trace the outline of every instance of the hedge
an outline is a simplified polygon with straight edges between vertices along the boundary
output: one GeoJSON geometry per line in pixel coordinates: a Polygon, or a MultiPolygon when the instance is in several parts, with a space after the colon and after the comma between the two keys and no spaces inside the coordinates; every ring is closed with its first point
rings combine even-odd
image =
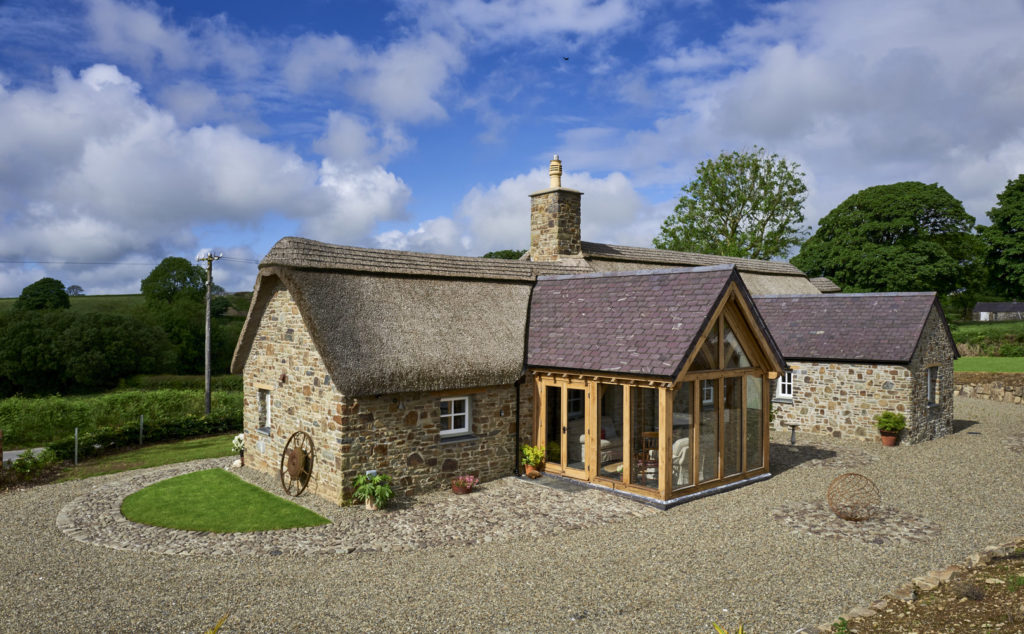
{"type": "MultiPolygon", "coordinates": [[[[186,415],[175,419],[145,423],[143,427],[143,443],[152,443],[243,430],[241,412],[237,416],[225,415],[214,415],[208,416],[186,415]]],[[[139,446],[139,429],[137,421],[114,427],[100,428],[78,434],[78,458],[82,459],[95,456],[117,449],[139,446]]],[[[75,450],[75,439],[73,434],[48,445],[60,459],[73,459],[75,450]]]]}

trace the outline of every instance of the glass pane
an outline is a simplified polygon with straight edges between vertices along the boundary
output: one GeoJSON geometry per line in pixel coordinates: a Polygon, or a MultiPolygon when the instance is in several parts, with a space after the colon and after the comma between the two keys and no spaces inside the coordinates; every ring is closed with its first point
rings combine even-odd
{"type": "Polygon", "coordinates": [[[729,377],[724,379],[723,437],[722,442],[723,466],[723,478],[739,473],[742,469],[742,439],[743,435],[742,416],[742,385],[743,377],[729,377]]]}
{"type": "Polygon", "coordinates": [[[746,376],[747,386],[746,407],[747,411],[746,430],[746,470],[752,470],[763,467],[763,423],[762,390],[762,378],[753,376],[746,376]]]}
{"type": "Polygon", "coordinates": [[[673,487],[678,489],[692,484],[691,479],[691,466],[692,453],[690,445],[690,433],[692,425],[692,406],[694,383],[685,381],[675,392],[673,400],[672,425],[672,469],[673,487]]]}
{"type": "Polygon", "coordinates": [[[638,485],[658,489],[659,485],[658,467],[659,445],[658,420],[658,393],[657,389],[631,387],[631,444],[632,466],[631,483],[638,485]]]}
{"type": "Polygon", "coordinates": [[[561,387],[547,386],[545,393],[545,401],[546,415],[545,419],[546,429],[545,444],[546,450],[546,461],[555,465],[561,465],[561,387]]]}
{"type": "Polygon", "coordinates": [[[701,347],[691,366],[690,371],[698,371],[718,369],[718,326],[717,322],[701,347]]]}
{"type": "Polygon", "coordinates": [[[718,419],[716,403],[717,380],[701,380],[701,391],[702,395],[700,407],[699,436],[699,470],[698,477],[700,482],[717,479],[718,465],[718,419]]]}
{"type": "Polygon", "coordinates": [[[730,327],[726,320],[724,324],[723,344],[726,368],[746,368],[751,366],[750,362],[734,332],[730,327]]]}
{"type": "Polygon", "coordinates": [[[568,409],[567,414],[567,456],[568,460],[565,466],[576,469],[585,469],[585,391],[577,389],[566,389],[568,409]]]}
{"type": "Polygon", "coordinates": [[[623,387],[619,385],[612,385],[602,384],[600,388],[601,392],[599,420],[599,456],[598,469],[599,475],[621,481],[623,476],[623,387]]]}
{"type": "Polygon", "coordinates": [[[466,411],[466,399],[459,399],[452,402],[454,408],[454,412],[460,414],[466,411]]]}
{"type": "Polygon", "coordinates": [[[451,405],[450,401],[442,400],[440,403],[440,412],[441,416],[445,416],[451,413],[450,405],[451,405]]]}

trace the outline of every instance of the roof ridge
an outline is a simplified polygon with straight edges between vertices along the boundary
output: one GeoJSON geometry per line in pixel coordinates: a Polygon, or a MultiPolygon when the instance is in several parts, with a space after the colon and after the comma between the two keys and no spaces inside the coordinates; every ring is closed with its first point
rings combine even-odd
{"type": "Polygon", "coordinates": [[[550,275],[538,275],[538,281],[548,281],[555,280],[601,278],[656,275],[675,275],[735,270],[735,264],[719,264],[675,269],[652,269],[587,273],[550,275]]]}
{"type": "Polygon", "coordinates": [[[918,291],[914,292],[876,292],[854,293],[833,293],[811,294],[780,294],[754,295],[754,299],[763,298],[815,298],[813,299],[828,298],[833,299],[842,298],[883,297],[935,296],[938,294],[934,291],[918,291]]]}

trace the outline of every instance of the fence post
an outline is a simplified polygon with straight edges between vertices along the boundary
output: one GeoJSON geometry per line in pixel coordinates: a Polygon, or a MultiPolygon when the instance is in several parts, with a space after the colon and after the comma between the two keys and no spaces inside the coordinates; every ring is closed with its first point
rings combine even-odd
{"type": "Polygon", "coordinates": [[[79,428],[75,426],[74,437],[74,465],[77,466],[78,464],[78,444],[79,428]]]}
{"type": "Polygon", "coordinates": [[[139,444],[141,448],[143,441],[143,431],[144,419],[144,415],[140,415],[139,428],[139,444]]]}

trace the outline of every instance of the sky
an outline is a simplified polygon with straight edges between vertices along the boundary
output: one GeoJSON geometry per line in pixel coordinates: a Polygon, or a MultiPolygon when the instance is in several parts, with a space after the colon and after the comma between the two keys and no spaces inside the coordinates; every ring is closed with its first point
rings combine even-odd
{"type": "Polygon", "coordinates": [[[805,214],[810,227],[846,198],[866,187],[910,180],[941,184],[982,223],[1007,182],[1024,170],[1024,0],[745,1],[671,0],[298,0],[279,2],[68,0],[0,0],[0,297],[17,296],[23,287],[47,275],[95,294],[139,292],[139,282],[163,257],[223,253],[214,280],[229,291],[251,290],[259,260],[279,238],[290,235],[349,245],[468,255],[529,246],[529,192],[547,188],[547,163],[556,152],[563,160],[563,186],[582,191],[583,239],[648,247],[702,160],[759,146],[800,164],[808,190],[805,214]]]}

